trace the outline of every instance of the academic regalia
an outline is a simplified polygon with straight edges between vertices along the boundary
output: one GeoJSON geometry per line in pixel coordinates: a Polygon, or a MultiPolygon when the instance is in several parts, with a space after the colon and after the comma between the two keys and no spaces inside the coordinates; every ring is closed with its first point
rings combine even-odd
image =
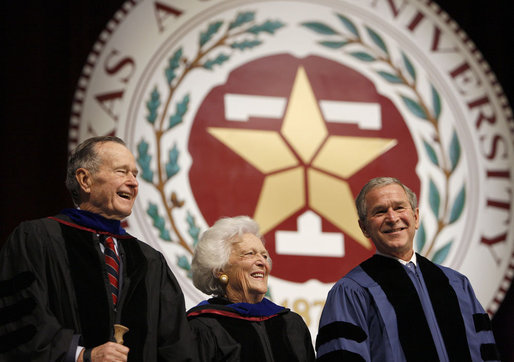
{"type": "Polygon", "coordinates": [[[185,317],[184,295],[161,253],[126,233],[119,225],[119,221],[105,219],[98,215],[82,211],[67,209],[64,215],[21,223],[10,236],[0,252],[0,361],[75,361],[75,354],[77,345],[91,348],[113,340],[113,324],[118,323],[131,329],[124,337],[124,344],[130,348],[129,361],[177,361],[190,360],[192,336],[185,317]],[[121,271],[122,283],[117,305],[113,305],[110,292],[103,254],[100,247],[98,234],[115,236],[122,266],[121,271]]]}
{"type": "Polygon", "coordinates": [[[196,336],[201,361],[234,361],[255,362],[274,361],[279,362],[286,361],[290,362],[299,361],[314,361],[315,357],[310,333],[301,316],[264,298],[261,302],[253,304],[245,303],[232,303],[222,298],[212,298],[189,310],[187,314],[189,322],[196,336]]]}
{"type": "Polygon", "coordinates": [[[348,361],[432,361],[446,360],[462,362],[467,361],[499,360],[489,318],[479,303],[467,278],[463,275],[449,268],[435,264],[416,253],[418,263],[416,276],[411,275],[401,263],[394,259],[380,255],[376,255],[362,263],[337,282],[329,292],[321,317],[316,344],[318,360],[323,361],[341,360],[348,361]]]}

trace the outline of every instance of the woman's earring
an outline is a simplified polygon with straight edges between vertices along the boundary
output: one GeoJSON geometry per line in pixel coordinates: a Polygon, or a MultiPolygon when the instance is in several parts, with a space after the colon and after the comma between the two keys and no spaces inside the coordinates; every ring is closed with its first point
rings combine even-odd
{"type": "Polygon", "coordinates": [[[225,285],[227,285],[229,280],[228,275],[224,274],[221,274],[219,277],[220,282],[225,285]]]}

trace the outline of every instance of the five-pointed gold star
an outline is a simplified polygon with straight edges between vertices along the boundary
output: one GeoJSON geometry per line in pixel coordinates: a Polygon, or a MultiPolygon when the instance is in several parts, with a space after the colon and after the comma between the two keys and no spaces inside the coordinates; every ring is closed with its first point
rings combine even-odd
{"type": "Polygon", "coordinates": [[[393,139],[354,137],[328,134],[325,122],[304,68],[299,66],[291,93],[280,132],[261,130],[253,130],[212,127],[208,128],[208,132],[261,172],[266,175],[254,216],[264,234],[306,205],[342,230],[363,246],[371,250],[371,243],[363,235],[358,226],[356,209],[351,190],[345,179],[350,177],[369,163],[396,145],[397,141],[393,139]]]}

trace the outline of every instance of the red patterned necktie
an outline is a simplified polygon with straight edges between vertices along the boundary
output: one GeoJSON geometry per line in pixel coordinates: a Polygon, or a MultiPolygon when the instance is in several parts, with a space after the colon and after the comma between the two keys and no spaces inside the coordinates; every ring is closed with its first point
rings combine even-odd
{"type": "Polygon", "coordinates": [[[111,293],[114,305],[116,305],[118,296],[119,276],[119,259],[115,249],[113,237],[107,236],[104,240],[105,251],[104,249],[106,267],[110,284],[111,293]]]}

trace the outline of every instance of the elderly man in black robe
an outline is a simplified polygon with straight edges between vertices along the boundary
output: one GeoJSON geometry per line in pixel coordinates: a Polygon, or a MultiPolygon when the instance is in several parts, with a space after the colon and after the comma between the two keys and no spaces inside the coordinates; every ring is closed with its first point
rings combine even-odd
{"type": "Polygon", "coordinates": [[[57,216],[21,223],[10,236],[0,252],[0,361],[127,361],[192,361],[192,339],[185,315],[184,296],[162,254],[125,232],[119,222],[130,215],[138,192],[137,167],[134,157],[120,138],[107,136],[88,139],[78,146],[71,155],[68,164],[66,184],[77,208],[64,210],[57,216]],[[123,338],[124,344],[114,343],[114,324],[121,324],[130,329],[123,338]]]}

